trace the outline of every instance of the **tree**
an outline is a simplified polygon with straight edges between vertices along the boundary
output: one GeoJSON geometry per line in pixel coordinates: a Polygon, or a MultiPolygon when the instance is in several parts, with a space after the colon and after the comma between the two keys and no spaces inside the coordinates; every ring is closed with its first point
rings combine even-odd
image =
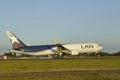
{"type": "Polygon", "coordinates": [[[8,52],[10,53],[5,53],[3,54],[9,57],[16,57],[16,53],[8,52]]]}

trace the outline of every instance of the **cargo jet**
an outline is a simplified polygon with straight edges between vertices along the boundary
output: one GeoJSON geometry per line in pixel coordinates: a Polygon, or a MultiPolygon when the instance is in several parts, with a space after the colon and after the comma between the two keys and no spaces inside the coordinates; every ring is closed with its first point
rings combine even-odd
{"type": "Polygon", "coordinates": [[[102,46],[98,44],[94,43],[90,43],[74,44],[60,44],[60,43],[56,38],[55,40],[55,44],[45,45],[41,45],[29,46],[25,44],[15,35],[11,32],[10,31],[6,31],[7,34],[11,42],[13,48],[10,50],[11,52],[24,54],[37,56],[44,55],[50,55],[54,58],[56,59],[60,59],[64,57],[64,55],[79,55],[81,53],[91,53],[93,52],[98,53],[102,50],[102,46]]]}

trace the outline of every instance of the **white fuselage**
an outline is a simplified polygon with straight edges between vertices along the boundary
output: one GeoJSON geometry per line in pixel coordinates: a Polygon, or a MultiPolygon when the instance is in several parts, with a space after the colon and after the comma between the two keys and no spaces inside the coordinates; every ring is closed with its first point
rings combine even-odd
{"type": "Polygon", "coordinates": [[[81,53],[84,53],[97,52],[101,50],[102,48],[103,47],[98,44],[92,43],[85,43],[83,44],[74,44],[62,45],[71,50],[78,50],[80,54],[81,53]]]}
{"type": "MultiPolygon", "coordinates": [[[[95,53],[100,52],[102,50],[102,46],[100,46],[99,44],[95,44],[95,43],[84,43],[84,44],[65,44],[65,45],[61,45],[64,46],[66,48],[72,51],[76,51],[80,53],[91,53],[91,52],[95,52],[95,53]]],[[[50,55],[50,54],[56,54],[57,53],[57,47],[51,48],[51,49],[47,49],[42,51],[38,51],[38,52],[23,52],[23,51],[22,52],[21,51],[19,52],[19,51],[16,51],[17,53],[24,53],[24,54],[29,54],[29,55],[50,55]]],[[[15,51],[14,52],[15,52],[15,51]]]]}

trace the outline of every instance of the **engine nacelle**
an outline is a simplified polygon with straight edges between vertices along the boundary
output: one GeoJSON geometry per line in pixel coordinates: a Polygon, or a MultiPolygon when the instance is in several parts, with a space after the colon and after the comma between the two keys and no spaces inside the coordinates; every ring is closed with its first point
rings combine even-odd
{"type": "Polygon", "coordinates": [[[71,50],[71,55],[79,55],[79,51],[77,50],[71,50]]]}

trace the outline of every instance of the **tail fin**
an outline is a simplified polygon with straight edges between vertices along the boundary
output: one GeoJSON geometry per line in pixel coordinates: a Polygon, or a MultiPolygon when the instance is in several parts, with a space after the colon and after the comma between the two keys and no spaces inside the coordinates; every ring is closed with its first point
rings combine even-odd
{"type": "Polygon", "coordinates": [[[6,31],[6,33],[11,41],[12,45],[12,46],[14,49],[18,49],[18,48],[26,46],[19,38],[16,38],[18,37],[11,32],[10,31],[6,31]]]}

